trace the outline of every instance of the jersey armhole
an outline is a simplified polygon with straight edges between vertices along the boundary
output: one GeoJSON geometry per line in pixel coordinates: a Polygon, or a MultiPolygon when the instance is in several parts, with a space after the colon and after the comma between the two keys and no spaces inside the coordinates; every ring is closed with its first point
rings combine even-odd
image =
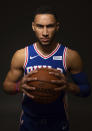
{"type": "Polygon", "coordinates": [[[25,69],[28,62],[28,47],[29,46],[25,47],[25,60],[23,68],[25,69]]]}
{"type": "Polygon", "coordinates": [[[65,47],[63,53],[63,66],[65,70],[66,71],[67,71],[66,58],[67,49],[69,48],[65,47]]]}

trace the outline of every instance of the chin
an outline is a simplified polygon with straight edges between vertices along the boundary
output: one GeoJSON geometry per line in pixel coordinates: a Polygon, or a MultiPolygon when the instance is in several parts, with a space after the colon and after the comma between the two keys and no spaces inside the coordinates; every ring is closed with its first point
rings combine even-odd
{"type": "Polygon", "coordinates": [[[51,44],[51,42],[40,42],[41,45],[46,46],[50,46],[51,44]]]}
{"type": "Polygon", "coordinates": [[[45,46],[48,45],[50,45],[50,43],[44,42],[40,43],[45,46]]]}
{"type": "Polygon", "coordinates": [[[41,44],[39,45],[46,46],[50,45],[50,43],[48,42],[40,42],[42,41],[38,42],[41,44]]]}

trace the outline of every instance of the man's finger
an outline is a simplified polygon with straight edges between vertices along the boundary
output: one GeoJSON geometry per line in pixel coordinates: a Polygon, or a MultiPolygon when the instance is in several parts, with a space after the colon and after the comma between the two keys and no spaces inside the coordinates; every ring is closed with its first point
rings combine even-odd
{"type": "Polygon", "coordinates": [[[25,83],[22,87],[24,88],[22,89],[29,90],[35,90],[37,88],[30,86],[29,86],[26,84],[25,83]]]}
{"type": "Polygon", "coordinates": [[[49,74],[54,75],[57,77],[61,78],[65,78],[64,74],[63,73],[55,72],[49,72],[49,74]]]}
{"type": "Polygon", "coordinates": [[[51,80],[51,83],[56,84],[61,84],[59,85],[66,84],[66,81],[64,80],[51,80]]]}
{"type": "Polygon", "coordinates": [[[39,70],[34,70],[30,72],[26,75],[27,77],[32,75],[33,74],[37,73],[38,71],[39,70]]]}
{"type": "Polygon", "coordinates": [[[60,91],[64,90],[66,86],[65,85],[60,87],[54,88],[54,91],[60,91]]]}
{"type": "Polygon", "coordinates": [[[35,81],[37,80],[37,77],[30,77],[26,79],[26,82],[35,81]]]}
{"type": "Polygon", "coordinates": [[[25,94],[29,97],[33,99],[34,99],[34,96],[29,93],[25,90],[23,89],[24,94],[25,94]]]}

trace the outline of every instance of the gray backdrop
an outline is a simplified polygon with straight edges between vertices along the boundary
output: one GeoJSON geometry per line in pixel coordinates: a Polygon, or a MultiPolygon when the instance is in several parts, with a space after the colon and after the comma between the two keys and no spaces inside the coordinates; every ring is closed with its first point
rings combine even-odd
{"type": "MultiPolygon", "coordinates": [[[[18,131],[19,119],[20,119],[21,105],[22,98],[20,94],[14,96],[10,96],[6,94],[2,91],[2,84],[6,74],[8,72],[10,64],[11,59],[13,54],[16,50],[25,47],[28,43],[29,45],[29,41],[33,42],[35,39],[31,26],[32,13],[39,5],[46,4],[52,4],[56,6],[57,12],[62,26],[61,27],[58,36],[59,41],[63,40],[63,43],[67,45],[70,48],[77,50],[80,54],[84,62],[84,67],[85,71],[88,75],[88,77],[91,84],[91,69],[92,65],[91,56],[91,33],[90,29],[91,25],[90,20],[91,16],[90,11],[91,7],[91,3],[87,1],[81,1],[81,2],[77,0],[64,2],[65,1],[56,1],[44,0],[34,1],[30,0],[29,2],[20,2],[15,1],[4,3],[1,4],[0,18],[0,33],[1,37],[0,44],[0,57],[1,61],[0,68],[0,131],[7,131],[5,130],[14,131],[18,131]]],[[[80,98],[69,94],[69,111],[70,119],[71,131],[88,131],[92,130],[92,99],[92,95],[87,98],[80,98]]]]}

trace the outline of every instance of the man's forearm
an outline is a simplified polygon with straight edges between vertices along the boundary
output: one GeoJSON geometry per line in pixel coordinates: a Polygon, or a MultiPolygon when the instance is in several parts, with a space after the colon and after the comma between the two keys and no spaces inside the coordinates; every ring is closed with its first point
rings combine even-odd
{"type": "Polygon", "coordinates": [[[17,94],[19,92],[18,83],[14,82],[5,81],[3,84],[3,90],[7,93],[12,95],[13,94],[17,94]]]}
{"type": "MultiPolygon", "coordinates": [[[[83,72],[79,72],[81,73],[73,74],[71,75],[72,79],[74,82],[77,86],[75,86],[75,87],[79,86],[77,87],[81,90],[80,91],[78,95],[84,97],[86,97],[90,95],[91,93],[91,86],[88,80],[88,79],[87,75],[83,72]]],[[[74,88],[76,89],[78,88],[74,88]]]]}
{"type": "Polygon", "coordinates": [[[75,95],[80,93],[80,88],[78,87],[79,86],[74,83],[69,82],[66,89],[67,92],[75,94],[75,95]]]}
{"type": "Polygon", "coordinates": [[[91,89],[90,85],[88,84],[82,85],[78,85],[74,83],[68,83],[68,88],[66,89],[68,93],[69,92],[79,96],[86,97],[90,95],[91,89]]]}

